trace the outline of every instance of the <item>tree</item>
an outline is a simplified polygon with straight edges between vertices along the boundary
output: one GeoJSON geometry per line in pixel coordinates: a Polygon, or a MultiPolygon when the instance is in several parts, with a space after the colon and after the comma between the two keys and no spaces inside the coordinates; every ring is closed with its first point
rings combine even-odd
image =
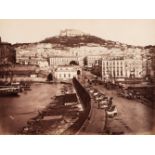
{"type": "Polygon", "coordinates": [[[8,59],[5,59],[1,61],[0,64],[0,73],[2,78],[5,78],[6,82],[8,77],[9,79],[10,77],[10,83],[12,81],[13,77],[13,72],[12,67],[13,69],[13,64],[10,62],[6,60],[8,59]]]}

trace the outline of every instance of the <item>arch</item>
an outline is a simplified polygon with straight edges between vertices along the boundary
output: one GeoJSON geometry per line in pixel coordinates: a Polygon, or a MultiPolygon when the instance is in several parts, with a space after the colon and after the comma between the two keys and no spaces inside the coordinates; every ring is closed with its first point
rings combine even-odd
{"type": "Polygon", "coordinates": [[[72,65],[79,65],[79,63],[77,61],[73,60],[72,61],[71,60],[69,64],[72,65]]]}
{"type": "Polygon", "coordinates": [[[48,82],[49,81],[52,81],[53,79],[53,74],[51,73],[49,73],[47,77],[48,82]]]}
{"type": "Polygon", "coordinates": [[[77,70],[77,75],[81,75],[81,71],[79,70],[77,70]]]}

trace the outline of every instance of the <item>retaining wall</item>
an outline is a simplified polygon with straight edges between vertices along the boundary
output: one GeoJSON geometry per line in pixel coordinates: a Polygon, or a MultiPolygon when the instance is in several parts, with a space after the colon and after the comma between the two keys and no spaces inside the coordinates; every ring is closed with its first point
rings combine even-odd
{"type": "Polygon", "coordinates": [[[78,132],[78,131],[81,127],[87,118],[89,117],[91,109],[91,99],[89,94],[86,90],[76,78],[73,78],[73,85],[76,91],[76,93],[80,103],[81,103],[84,109],[83,113],[82,111],[81,113],[78,120],[68,129],[61,134],[74,134],[78,132]]]}

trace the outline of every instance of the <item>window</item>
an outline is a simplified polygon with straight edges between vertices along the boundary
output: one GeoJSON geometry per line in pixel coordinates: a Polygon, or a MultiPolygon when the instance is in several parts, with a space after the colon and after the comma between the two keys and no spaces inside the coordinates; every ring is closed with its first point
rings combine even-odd
{"type": "Polygon", "coordinates": [[[119,76],[119,71],[117,69],[117,76],[119,76]]]}
{"type": "Polygon", "coordinates": [[[71,76],[69,72],[68,76],[70,79],[71,76]]]}
{"type": "Polygon", "coordinates": [[[121,76],[123,76],[123,71],[121,69],[121,76]]]}
{"type": "Polygon", "coordinates": [[[122,65],[122,60],[120,63],[121,67],[122,65]]]}
{"type": "Polygon", "coordinates": [[[64,74],[64,78],[66,78],[66,74],[64,74]]]}

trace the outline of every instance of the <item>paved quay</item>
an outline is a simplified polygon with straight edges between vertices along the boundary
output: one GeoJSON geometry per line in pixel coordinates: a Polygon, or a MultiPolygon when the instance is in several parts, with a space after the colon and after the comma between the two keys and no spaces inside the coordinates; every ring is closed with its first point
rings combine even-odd
{"type": "Polygon", "coordinates": [[[81,135],[100,135],[104,133],[105,119],[105,111],[101,109],[97,109],[97,105],[95,103],[92,107],[92,110],[91,114],[90,119],[87,119],[85,123],[83,125],[79,132],[76,134],[81,135]]]}
{"type": "Polygon", "coordinates": [[[104,133],[105,124],[106,114],[104,109],[98,109],[98,104],[93,100],[95,99],[91,99],[91,111],[88,119],[86,120],[81,128],[77,134],[80,135],[100,135],[104,133]]]}
{"type": "MultiPolygon", "coordinates": [[[[91,110],[89,115],[80,129],[77,133],[77,135],[100,135],[104,134],[105,125],[106,121],[106,113],[104,109],[98,109],[98,105],[92,97],[91,100],[91,110]]],[[[94,78],[94,74],[93,76],[90,72],[87,71],[84,71],[83,73],[83,77],[80,81],[83,86],[86,87],[87,79],[90,78],[88,79],[92,79],[94,78]],[[85,78],[86,80],[86,81],[84,80],[85,78]]]]}

